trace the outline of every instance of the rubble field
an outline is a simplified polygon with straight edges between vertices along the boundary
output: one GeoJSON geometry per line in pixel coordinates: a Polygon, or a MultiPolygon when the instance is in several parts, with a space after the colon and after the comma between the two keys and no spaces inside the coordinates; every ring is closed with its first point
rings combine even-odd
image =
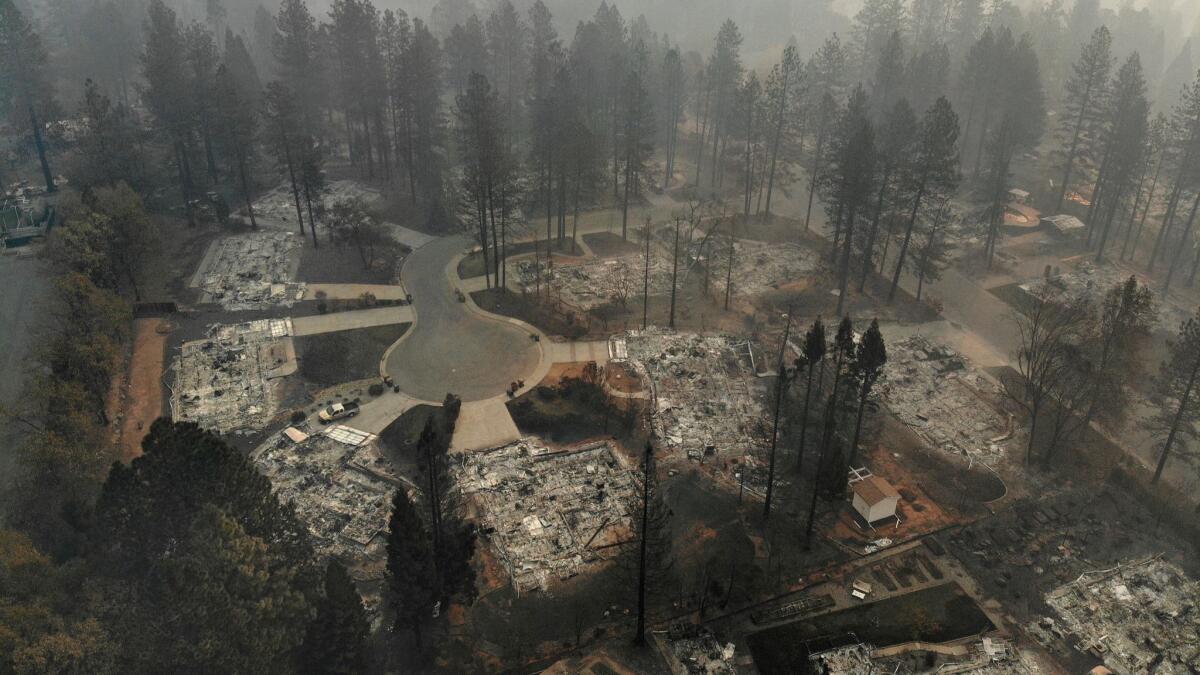
{"type": "Polygon", "coordinates": [[[302,241],[298,235],[292,232],[261,231],[227,236],[214,242],[192,284],[202,291],[201,302],[217,302],[225,309],[231,311],[264,309],[277,306],[290,307],[303,298],[305,284],[293,281],[299,264],[302,241]]]}
{"type": "Polygon", "coordinates": [[[1066,270],[1056,270],[1047,278],[1040,277],[1019,284],[1018,288],[1027,294],[1043,283],[1048,283],[1072,297],[1083,298],[1095,304],[1099,304],[1108,290],[1127,281],[1130,276],[1135,276],[1140,284],[1147,286],[1153,291],[1157,304],[1158,314],[1155,328],[1173,336],[1177,333],[1181,324],[1194,315],[1194,311],[1170,296],[1164,300],[1159,286],[1153,281],[1140,274],[1109,264],[1098,265],[1090,260],[1076,260],[1066,270]]]}
{"type": "MultiPolygon", "coordinates": [[[[610,353],[633,363],[635,370],[646,375],[652,384],[653,426],[663,449],[674,459],[684,459],[713,464],[720,470],[730,463],[751,462],[769,443],[768,379],[758,378],[754,361],[754,346],[746,339],[728,335],[710,336],[650,329],[646,331],[631,331],[624,336],[613,338],[610,353]]],[[[747,478],[746,487],[754,491],[766,478],[747,468],[752,475],[747,478]]]]}
{"type": "Polygon", "coordinates": [[[918,336],[913,336],[888,346],[889,362],[878,388],[882,399],[892,413],[932,447],[994,465],[1003,458],[1014,433],[1014,420],[998,411],[984,396],[1001,397],[999,386],[986,378],[963,356],[951,349],[918,336]]]}
{"type": "Polygon", "coordinates": [[[881,673],[901,675],[970,673],[980,675],[1013,675],[1038,673],[1041,669],[1034,654],[1028,650],[1016,648],[1011,641],[998,637],[985,637],[978,641],[943,649],[943,654],[921,651],[896,655],[890,655],[867,644],[856,643],[809,655],[810,671],[827,675],[875,675],[881,673]]]}
{"type": "Polygon", "coordinates": [[[275,381],[296,371],[295,353],[291,338],[292,326],[290,319],[263,319],[240,324],[211,326],[208,339],[185,342],[174,362],[175,379],[171,389],[171,409],[174,420],[196,422],[201,426],[222,433],[240,430],[259,430],[267,425],[278,409],[275,381]]]}
{"type": "MultiPolygon", "coordinates": [[[[606,259],[591,259],[580,262],[558,262],[549,266],[546,262],[526,258],[508,261],[508,279],[522,293],[533,293],[539,285],[538,276],[540,271],[542,285],[548,284],[560,301],[583,312],[607,305],[637,302],[642,294],[645,270],[644,254],[632,254],[606,259]]],[[[650,295],[668,295],[671,285],[671,267],[668,260],[651,257],[649,289],[650,295]]]]}
{"type": "MultiPolygon", "coordinates": [[[[280,500],[293,505],[299,518],[308,528],[315,550],[322,561],[335,558],[343,562],[359,582],[382,580],[391,496],[396,489],[408,489],[392,472],[379,450],[376,437],[341,425],[335,425],[310,434],[295,429],[299,443],[281,434],[274,436],[250,455],[256,466],[271,482],[280,500]]],[[[365,598],[369,612],[376,613],[379,608],[379,596],[365,598]]]]}
{"type": "Polygon", "coordinates": [[[606,564],[613,556],[608,550],[626,542],[632,533],[632,511],[637,492],[633,474],[622,463],[613,446],[606,440],[563,449],[550,448],[534,436],[482,452],[468,454],[454,470],[456,483],[476,511],[479,527],[518,592],[547,589],[556,580],[564,580],[606,564]]]}
{"type": "Polygon", "coordinates": [[[710,630],[691,624],[672,626],[667,635],[667,644],[673,672],[682,672],[691,675],[736,675],[737,671],[734,660],[735,648],[733,643],[722,644],[710,630]]]}
{"type": "MultiPolygon", "coordinates": [[[[262,194],[254,202],[255,214],[266,219],[291,223],[296,214],[295,199],[289,181],[285,180],[271,190],[262,194]]],[[[321,205],[328,207],[339,200],[348,199],[360,199],[368,205],[381,199],[381,192],[354,180],[345,179],[331,182],[320,196],[321,205]]],[[[308,220],[307,206],[301,193],[301,208],[306,224],[308,220]]],[[[318,197],[314,195],[314,210],[318,197]]]]}
{"type": "MultiPolygon", "coordinates": [[[[1179,567],[1157,556],[1104,570],[1082,574],[1078,579],[1048,593],[1045,601],[1061,618],[1063,628],[1079,639],[1074,644],[1076,650],[1093,655],[1116,673],[1154,672],[1169,675],[1200,672],[1200,652],[1195,645],[1200,632],[1200,582],[1189,579],[1179,567]]],[[[1032,630],[1057,628],[1054,620],[1044,620],[1032,630]]]]}
{"type": "MultiPolygon", "coordinates": [[[[787,283],[804,280],[821,270],[821,259],[818,253],[806,247],[792,243],[769,243],[751,240],[735,239],[731,284],[733,295],[756,295],[772,290],[776,290],[787,283]]],[[[728,255],[728,242],[727,238],[716,250],[722,252],[715,256],[711,272],[717,281],[715,285],[723,295],[728,271],[728,262],[719,258],[728,255]]]]}

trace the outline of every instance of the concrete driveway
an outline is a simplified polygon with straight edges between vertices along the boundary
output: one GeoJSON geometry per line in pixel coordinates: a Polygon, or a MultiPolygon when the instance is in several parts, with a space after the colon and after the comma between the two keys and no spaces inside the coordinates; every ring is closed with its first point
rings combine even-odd
{"type": "Polygon", "coordinates": [[[292,318],[293,335],[301,336],[411,322],[413,314],[411,308],[407,306],[385,307],[292,318]]]}
{"type": "Polygon", "coordinates": [[[386,357],[384,368],[405,393],[422,400],[441,401],[448,392],[456,393],[465,401],[476,401],[504,394],[510,382],[525,378],[539,369],[544,356],[539,344],[533,341],[528,330],[519,323],[479,312],[457,299],[446,267],[470,244],[464,236],[452,236],[433,241],[414,252],[405,263],[402,273],[403,284],[413,296],[414,324],[386,357]]]}

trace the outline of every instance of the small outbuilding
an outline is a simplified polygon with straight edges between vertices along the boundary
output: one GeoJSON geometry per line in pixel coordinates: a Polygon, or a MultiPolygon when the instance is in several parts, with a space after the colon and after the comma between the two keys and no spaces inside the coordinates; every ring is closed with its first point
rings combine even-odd
{"type": "Polygon", "coordinates": [[[868,524],[891,518],[895,518],[900,496],[896,489],[887,481],[879,476],[867,475],[860,479],[853,481],[850,486],[853,493],[852,506],[868,524]]]}
{"type": "Polygon", "coordinates": [[[1061,214],[1053,216],[1044,217],[1041,222],[1047,227],[1064,236],[1071,235],[1084,229],[1086,225],[1078,218],[1068,214],[1061,214]]]}
{"type": "Polygon", "coordinates": [[[1017,204],[1024,205],[1028,202],[1030,195],[1029,191],[1017,188],[1008,189],[1008,194],[1011,202],[1017,204]]]}

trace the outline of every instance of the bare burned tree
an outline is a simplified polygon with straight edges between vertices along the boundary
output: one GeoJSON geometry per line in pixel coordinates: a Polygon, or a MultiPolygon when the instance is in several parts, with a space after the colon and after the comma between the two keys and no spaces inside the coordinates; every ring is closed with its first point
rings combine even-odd
{"type": "Polygon", "coordinates": [[[1032,290],[1023,310],[1014,310],[1013,317],[1020,334],[1021,345],[1016,355],[1017,375],[1004,378],[1003,384],[1007,396],[1025,410],[1029,417],[1029,438],[1025,455],[1025,463],[1031,460],[1041,415],[1054,396],[1057,384],[1072,371],[1072,352],[1082,340],[1090,320],[1090,308],[1085,301],[1069,297],[1054,287],[1043,284],[1032,290]]]}

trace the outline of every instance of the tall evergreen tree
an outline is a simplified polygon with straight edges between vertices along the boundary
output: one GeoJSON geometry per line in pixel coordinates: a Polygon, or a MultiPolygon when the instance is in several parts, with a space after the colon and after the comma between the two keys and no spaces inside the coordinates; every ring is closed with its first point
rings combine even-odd
{"type": "Polygon", "coordinates": [[[14,129],[29,125],[47,191],[55,192],[56,185],[50,169],[46,144],[42,131],[48,113],[53,110],[53,96],[46,70],[47,54],[40,36],[12,1],[0,3],[0,87],[10,93],[0,96],[0,106],[8,107],[14,129]]]}
{"type": "Polygon", "coordinates": [[[172,148],[180,188],[189,222],[195,224],[192,207],[193,187],[191,153],[194,114],[191,103],[194,99],[188,88],[190,81],[182,47],[184,40],[174,12],[159,0],[153,0],[150,5],[146,27],[146,41],[142,56],[142,72],[146,85],[142,98],[154,119],[158,129],[172,148]]]}
{"type": "Polygon", "coordinates": [[[232,165],[236,171],[245,205],[252,228],[257,229],[257,223],[254,212],[249,169],[254,158],[257,139],[258,120],[250,101],[245,99],[232,75],[226,66],[222,65],[218,70],[214,87],[215,99],[215,143],[219,151],[232,165]]]}
{"type": "Polygon", "coordinates": [[[266,672],[286,668],[305,634],[316,578],[307,531],[288,506],[279,503],[268,482],[244,455],[193,423],[173,423],[164,418],[154,422],[142,444],[143,454],[128,465],[114,464],[97,502],[91,559],[99,573],[117,586],[117,606],[112,607],[114,632],[129,648],[122,650],[122,671],[147,672],[168,668],[266,672]]]}
{"type": "Polygon", "coordinates": [[[1111,35],[1106,27],[1102,26],[1093,33],[1089,42],[1084,46],[1079,58],[1072,66],[1072,71],[1066,83],[1065,113],[1061,132],[1066,139],[1064,167],[1055,209],[1061,211],[1062,203],[1069,188],[1072,171],[1079,152],[1081,140],[1087,142],[1092,127],[1099,123],[1107,104],[1108,82],[1113,62],[1111,51],[1111,35]]]}
{"type": "Polygon", "coordinates": [[[1188,319],[1181,325],[1178,336],[1170,345],[1170,358],[1163,363],[1160,374],[1155,383],[1159,392],[1169,404],[1160,407],[1154,415],[1145,422],[1146,427],[1164,441],[1153,477],[1153,482],[1158,483],[1173,452],[1178,452],[1176,445],[1180,437],[1193,439],[1197,437],[1196,426],[1200,418],[1200,407],[1197,403],[1197,386],[1200,382],[1200,314],[1188,319]]]}
{"type": "Polygon", "coordinates": [[[779,63],[773,67],[767,80],[765,94],[767,110],[766,124],[770,135],[770,142],[765,203],[763,212],[769,216],[777,178],[782,185],[793,177],[793,168],[798,158],[797,142],[805,122],[801,102],[804,97],[807,83],[800,59],[794,45],[788,45],[784,50],[779,63]]]}
{"type": "MultiPolygon", "coordinates": [[[[266,128],[264,132],[267,150],[275,157],[277,165],[286,170],[292,193],[301,236],[305,234],[301,192],[303,168],[301,164],[304,155],[303,114],[293,92],[280,82],[272,82],[267,86],[264,96],[263,115],[266,128]]],[[[315,221],[310,221],[314,249],[319,247],[315,221]]]]}
{"type": "Polygon", "coordinates": [[[946,98],[939,98],[922,119],[915,159],[910,173],[905,179],[904,191],[908,197],[908,211],[907,222],[889,292],[889,302],[894,298],[918,216],[927,202],[948,197],[957,188],[960,177],[958,169],[958,118],[946,98]]]}
{"type": "Polygon", "coordinates": [[[827,216],[833,227],[833,243],[830,256],[837,264],[839,284],[838,313],[843,308],[847,290],[853,243],[858,220],[869,213],[875,178],[876,151],[874,130],[869,119],[867,98],[861,87],[857,87],[851,95],[846,107],[842,112],[831,141],[823,178],[827,216]]]}
{"type": "Polygon", "coordinates": [[[901,0],[866,0],[854,18],[853,36],[854,40],[853,57],[856,70],[863,81],[877,71],[881,60],[887,53],[878,51],[880,47],[887,44],[890,36],[905,32],[907,20],[906,4],[901,0]]]}
{"type": "Polygon", "coordinates": [[[631,196],[640,192],[641,186],[647,172],[647,164],[653,151],[654,118],[650,97],[646,87],[647,56],[645,46],[639,43],[635,45],[622,90],[623,105],[620,137],[622,148],[623,185],[622,196],[622,239],[627,239],[628,214],[631,196]]]}
{"type": "Polygon", "coordinates": [[[854,468],[866,404],[875,384],[880,376],[887,361],[887,352],[877,319],[875,319],[857,344],[852,368],[857,388],[857,409],[855,426],[848,463],[849,468],[854,468]]]}
{"type": "Polygon", "coordinates": [[[645,645],[646,620],[648,609],[648,594],[661,594],[674,565],[670,524],[671,512],[664,502],[658,479],[653,446],[647,442],[643,463],[641,494],[637,506],[640,513],[637,515],[635,536],[638,543],[637,580],[636,588],[637,606],[637,623],[634,639],[636,645],[645,645]]]}
{"type": "Polygon", "coordinates": [[[403,490],[397,490],[392,501],[392,511],[388,526],[387,553],[387,601],[394,628],[406,628],[412,631],[419,652],[423,649],[422,626],[432,614],[437,595],[433,553],[428,533],[413,503],[403,490]]]}
{"type": "Polygon", "coordinates": [[[807,450],[807,433],[810,420],[809,412],[813,381],[813,377],[819,366],[823,371],[825,354],[827,347],[824,325],[818,316],[805,334],[804,342],[802,350],[803,356],[803,364],[806,369],[806,385],[803,405],[800,420],[800,436],[797,449],[797,475],[802,474],[804,456],[807,450]]]}
{"type": "Polygon", "coordinates": [[[1149,131],[1149,104],[1139,56],[1135,51],[1121,67],[1111,87],[1111,95],[1105,121],[1104,160],[1093,193],[1093,218],[1089,233],[1098,233],[1096,260],[1101,262],[1118,212],[1128,204],[1142,173],[1146,148],[1146,137],[1149,131]]]}
{"type": "Polygon", "coordinates": [[[279,65],[279,79],[294,94],[305,133],[316,133],[320,100],[319,88],[312,86],[314,75],[319,75],[318,70],[323,62],[319,57],[320,49],[315,20],[304,0],[282,0],[277,16],[272,48],[275,60],[279,65]]]}
{"type": "Polygon", "coordinates": [[[859,282],[859,293],[864,292],[867,278],[874,265],[876,244],[881,221],[886,217],[887,231],[884,236],[885,243],[891,238],[891,224],[894,219],[894,209],[902,200],[897,198],[897,185],[902,177],[907,175],[919,125],[913,110],[905,99],[900,99],[889,112],[880,126],[877,168],[878,172],[877,189],[870,227],[865,232],[861,248],[862,266],[859,282]]]}
{"type": "Polygon", "coordinates": [[[370,626],[358,592],[346,569],[338,561],[331,561],[326,568],[324,580],[324,594],[316,603],[316,615],[310,624],[302,649],[301,672],[317,675],[351,675],[365,671],[368,664],[368,648],[367,641],[370,635],[370,626]]]}

